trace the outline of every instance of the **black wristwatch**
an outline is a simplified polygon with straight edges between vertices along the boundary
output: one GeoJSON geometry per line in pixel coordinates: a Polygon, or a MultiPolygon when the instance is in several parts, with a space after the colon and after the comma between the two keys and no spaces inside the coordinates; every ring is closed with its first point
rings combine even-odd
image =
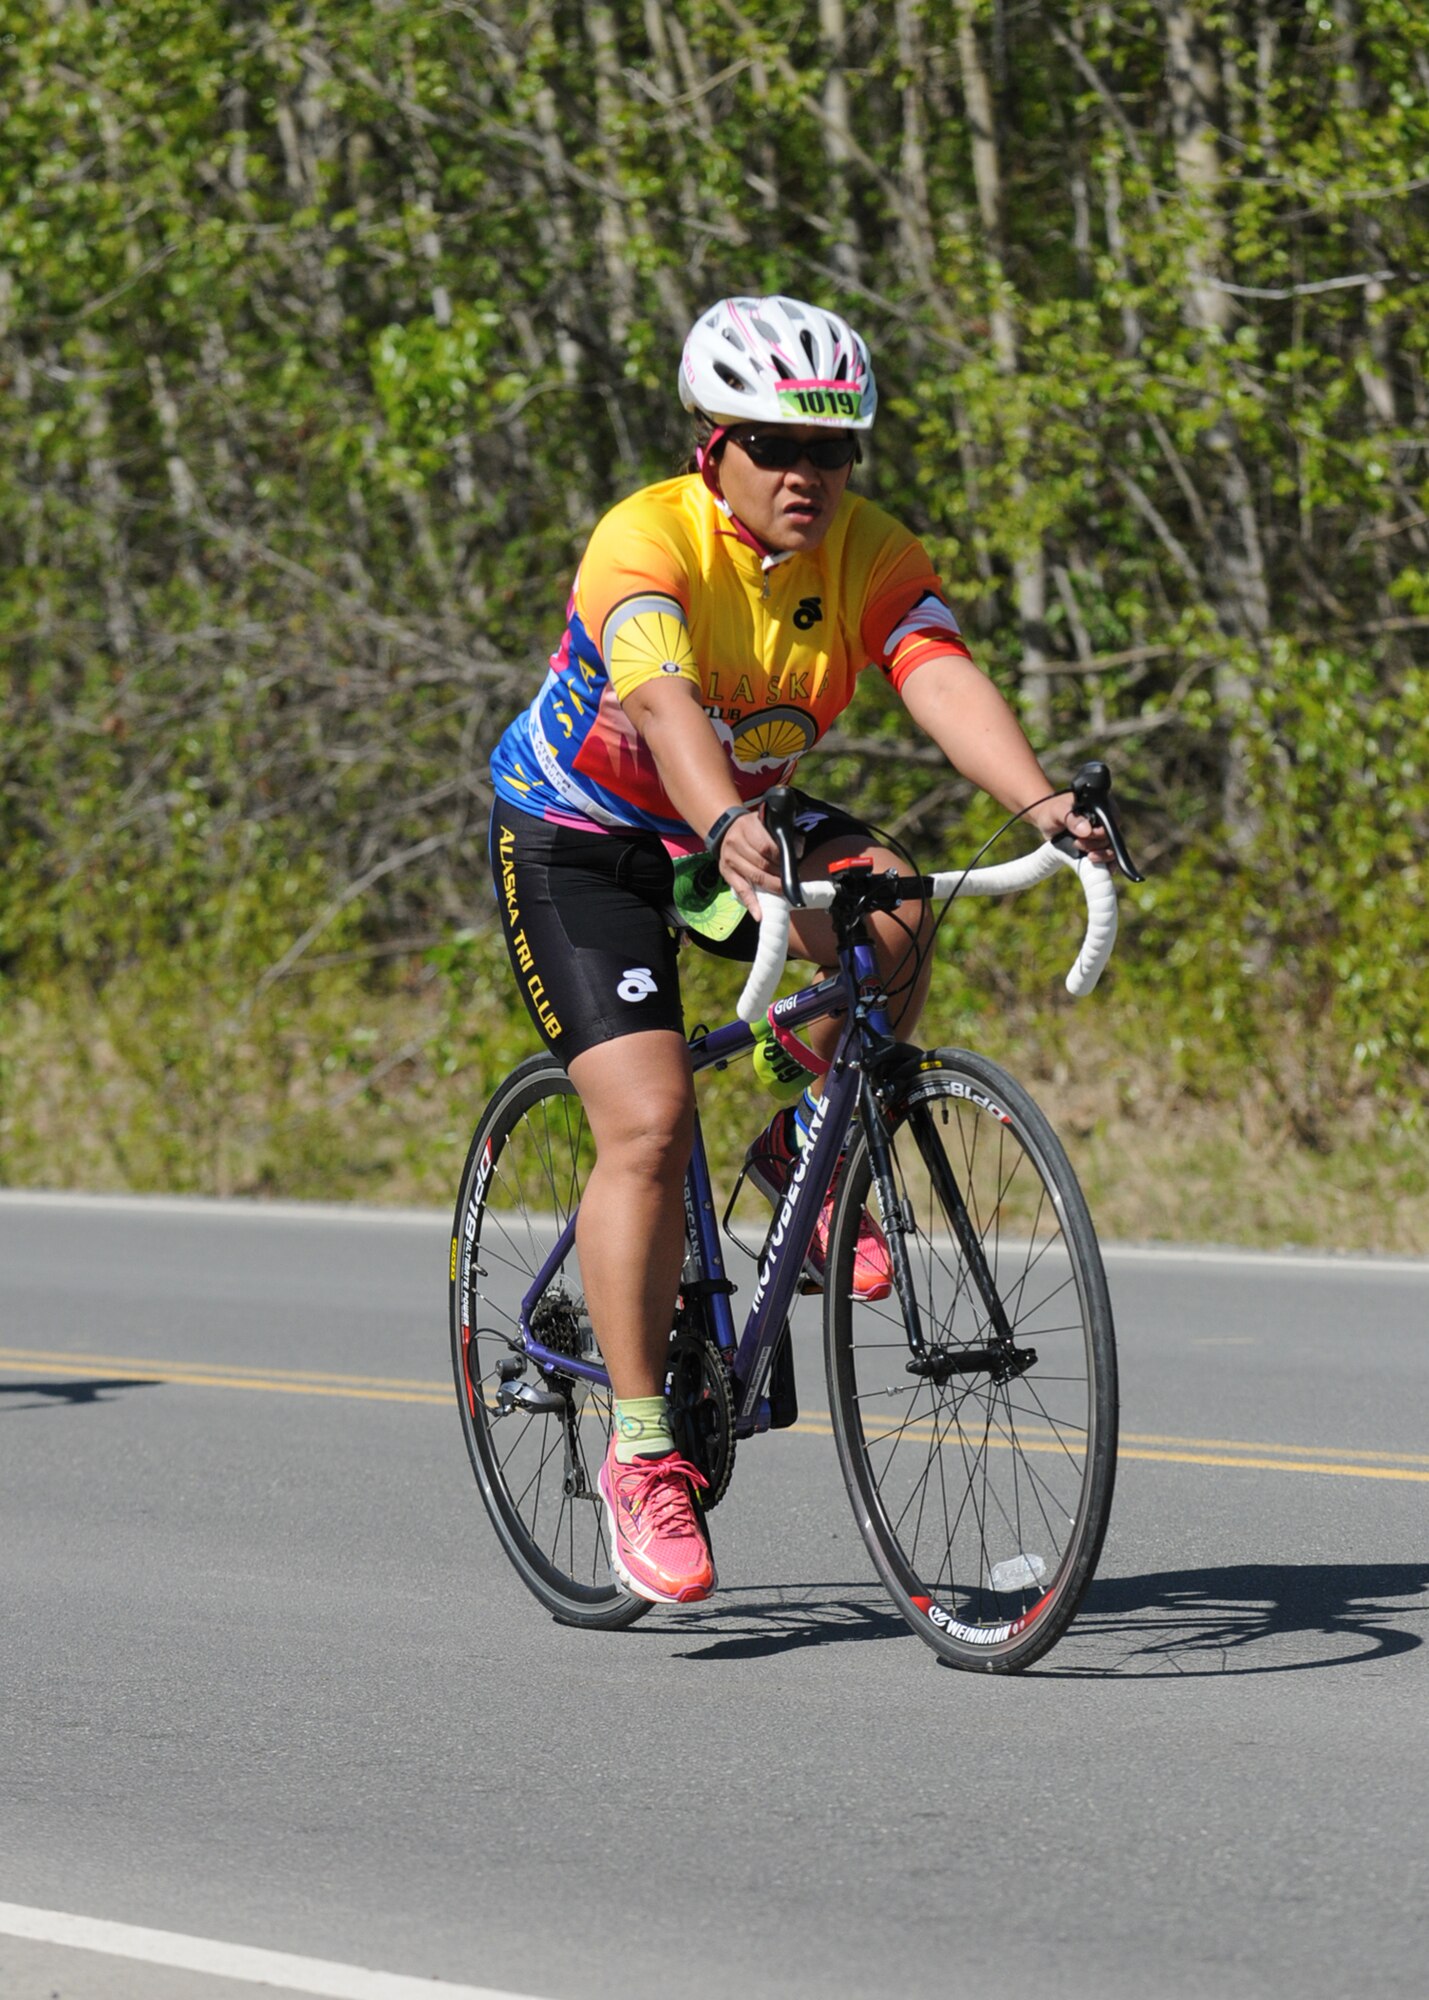
{"type": "Polygon", "coordinates": [[[723,840],[736,819],[757,810],[755,804],[741,803],[724,810],[710,827],[705,837],[704,845],[707,853],[717,856],[723,840]]]}

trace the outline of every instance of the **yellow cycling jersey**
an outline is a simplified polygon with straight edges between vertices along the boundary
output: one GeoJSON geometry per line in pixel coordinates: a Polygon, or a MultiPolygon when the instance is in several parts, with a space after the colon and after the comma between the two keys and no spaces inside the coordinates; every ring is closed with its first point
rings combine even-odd
{"type": "Polygon", "coordinates": [[[849,705],[860,671],[875,664],[897,688],[914,668],[935,655],[967,652],[927,556],[917,538],[875,504],[847,492],[821,546],[812,552],[768,555],[732,520],[700,476],[689,475],[643,489],[609,510],[591,536],[572,591],[565,634],[538,696],[506,732],[492,760],[497,794],[529,813],[563,823],[591,827],[645,827],[676,845],[689,844],[691,831],[674,811],[652,757],[621,706],[632,690],[657,676],[679,676],[692,682],[726,752],[739,795],[750,799],[791,778],[796,763],[849,705]]]}

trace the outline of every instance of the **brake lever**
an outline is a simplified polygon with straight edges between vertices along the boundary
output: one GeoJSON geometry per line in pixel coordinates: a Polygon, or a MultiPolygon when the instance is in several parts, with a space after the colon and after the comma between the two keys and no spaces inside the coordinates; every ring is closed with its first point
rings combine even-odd
{"type": "Polygon", "coordinates": [[[1074,811],[1100,827],[1107,835],[1119,869],[1130,882],[1140,883],[1146,879],[1132,861],[1111,801],[1111,774],[1108,766],[1102,761],[1091,761],[1080,767],[1073,777],[1071,788],[1074,811]]]}
{"type": "Polygon", "coordinates": [[[763,798],[763,823],[773,836],[779,849],[781,882],[786,901],[793,907],[804,907],[803,889],[796,871],[794,849],[796,801],[790,787],[781,786],[771,789],[763,798]]]}

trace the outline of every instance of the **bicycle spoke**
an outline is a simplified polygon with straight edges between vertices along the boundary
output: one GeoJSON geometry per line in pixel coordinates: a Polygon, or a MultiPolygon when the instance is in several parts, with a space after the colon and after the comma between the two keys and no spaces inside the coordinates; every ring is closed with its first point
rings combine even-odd
{"type": "MultiPolygon", "coordinates": [[[[899,1214],[882,1219],[903,1230],[922,1343],[911,1349],[899,1295],[878,1303],[833,1297],[826,1308],[831,1408],[842,1460],[874,1560],[919,1635],[958,1664],[1019,1666],[1043,1651],[1071,1617],[1099,1546],[1109,1500],[1115,1374],[1105,1290],[1080,1195],[1045,1123],[1008,1078],[978,1057],[950,1057],[943,1091],[923,1063],[908,1117],[889,1123],[888,1135],[899,1214]],[[920,1370],[912,1386],[895,1379],[899,1352],[920,1370]]],[[[856,1204],[869,1184],[863,1157],[837,1216],[829,1261],[841,1284],[851,1271],[856,1204]]]]}

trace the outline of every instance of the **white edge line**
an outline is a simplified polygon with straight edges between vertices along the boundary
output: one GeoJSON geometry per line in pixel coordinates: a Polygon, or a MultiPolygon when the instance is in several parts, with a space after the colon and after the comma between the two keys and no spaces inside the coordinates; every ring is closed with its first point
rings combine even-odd
{"type": "MultiPolygon", "coordinates": [[[[327,1223],[373,1228],[388,1226],[450,1231],[450,1210],[294,1201],[271,1201],[259,1198],[94,1193],[0,1188],[0,1212],[7,1208],[52,1208],[187,1219],[327,1223]]],[[[1189,1263],[1311,1272],[1341,1272],[1354,1275],[1429,1277],[1429,1258],[1365,1252],[1328,1252],[1289,1247],[1276,1251],[1207,1244],[1101,1242],[1103,1260],[1109,1263],[1189,1263]]]]}
{"type": "Polygon", "coordinates": [[[338,2000],[462,2000],[525,2000],[523,1996],[488,1988],[378,1971],[312,1958],[0,1902],[0,1935],[87,1951],[338,2000]]]}
{"type": "Polygon", "coordinates": [[[1292,1275],[1298,1272],[1339,1273],[1358,1276],[1384,1275],[1429,1278],[1429,1257],[1419,1258],[1392,1255],[1388,1253],[1313,1251],[1290,1247],[1280,1250],[1256,1250],[1231,1246],[1158,1244],[1101,1243],[1104,1263],[1189,1263],[1272,1269],[1292,1275]]]}
{"type": "Polygon", "coordinates": [[[450,1227],[450,1212],[443,1210],[334,1203],[270,1200],[258,1198],[80,1192],[76,1191],[0,1189],[0,1208],[32,1208],[83,1209],[122,1214],[196,1219],[339,1223],[369,1227],[387,1225],[425,1228],[450,1227]]]}

